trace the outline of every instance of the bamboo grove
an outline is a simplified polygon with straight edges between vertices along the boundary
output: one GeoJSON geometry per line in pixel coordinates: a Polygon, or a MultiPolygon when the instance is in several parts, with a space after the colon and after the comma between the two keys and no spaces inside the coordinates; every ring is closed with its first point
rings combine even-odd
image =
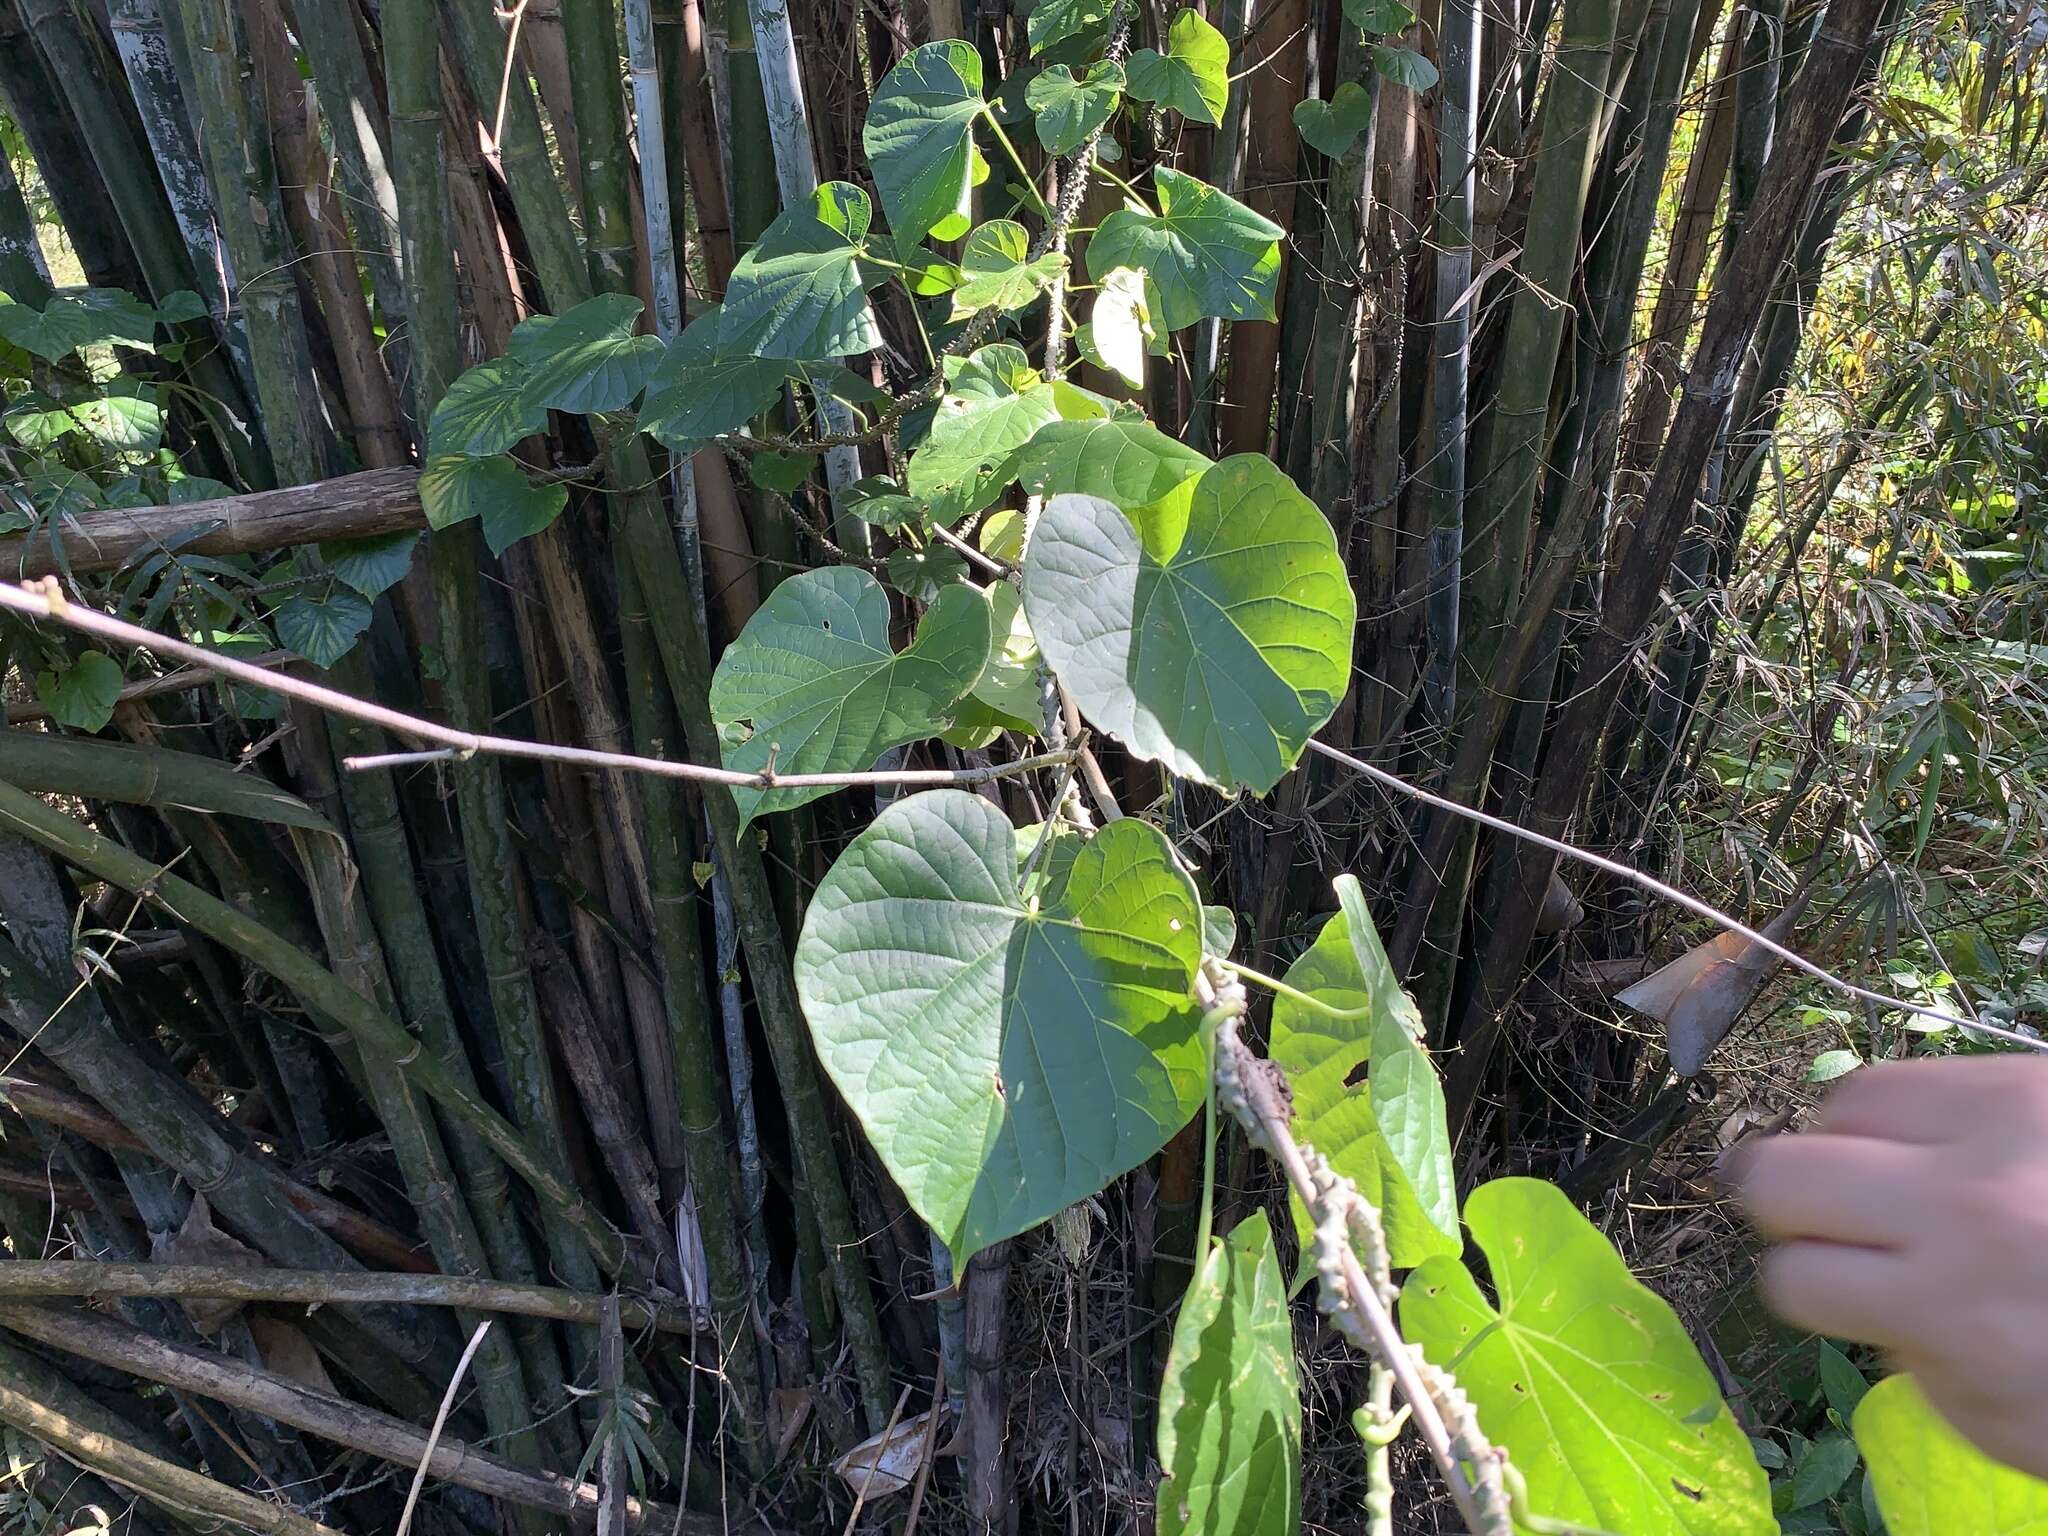
{"type": "MultiPolygon", "coordinates": [[[[2043,346],[2044,23],[2027,5],[1864,0],[1210,0],[983,0],[0,0],[0,565],[46,586],[0,615],[0,1136],[0,1401],[23,1528],[622,1531],[1293,1529],[1159,1492],[1200,1435],[1183,1345],[1230,1287],[1323,1268],[1328,1324],[1273,1293],[1300,1523],[1390,1534],[1389,1487],[1418,1531],[1532,1499],[1488,1447],[1484,1385],[1393,1366],[1362,1319],[1390,1272],[1345,1232],[1382,1221],[1394,1268],[1458,1263],[1458,1199],[1485,1175],[1552,1175],[1596,1211],[1713,1101],[1702,1067],[1768,979],[1750,950],[1707,993],[1614,995],[1670,957],[1671,915],[1497,821],[1670,873],[1707,800],[1729,803],[1716,891],[1759,928],[1856,960],[1860,933],[1926,938],[1915,870],[1993,870],[2022,813],[1952,836],[1936,806],[2033,800],[2031,636],[2031,545],[2047,399],[2023,379],[2043,346]],[[868,998],[829,993],[887,847],[945,834],[986,852],[1005,914],[1079,913],[1084,875],[1184,911],[1174,1082],[1139,1153],[1044,1177],[1053,1205],[980,1194],[876,1124],[859,1086],[868,998]],[[1246,552],[1253,523],[1330,565],[1277,695],[1195,618],[1152,640],[1207,691],[1199,709],[1092,632],[1140,505],[1246,552]],[[1372,1011],[1374,1064],[1412,1057],[1430,1086],[1430,1177],[1370,1214],[1262,1093],[1255,1046],[1293,1077],[1297,1127],[1365,1100],[1365,1048],[1317,1056],[1315,1018],[1372,1011]],[[474,748],[485,737],[735,770],[730,784],[474,748]],[[1942,642],[1893,647],[1933,621],[1853,617],[1918,582],[1942,642]],[[72,607],[155,632],[155,648],[61,622],[72,607]],[[1397,1388],[1435,1455],[1392,1441],[1397,1388]],[[378,703],[370,718],[268,675],[378,703]]],[[[1585,1274],[1635,1284],[1551,1186],[1506,1177],[1463,1207],[1487,1252],[1523,1211],[1571,1227],[1585,1274]]],[[[912,957],[952,920],[934,907],[891,939],[912,957]]],[[[1678,1380],[1711,1382],[1666,1308],[1678,1380]]]]}

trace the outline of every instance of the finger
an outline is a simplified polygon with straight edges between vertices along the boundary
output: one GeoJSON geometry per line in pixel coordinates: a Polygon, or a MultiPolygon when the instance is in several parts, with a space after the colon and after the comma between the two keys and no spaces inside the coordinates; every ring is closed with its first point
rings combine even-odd
{"type": "Polygon", "coordinates": [[[1838,1135],[1809,1134],[1769,1138],[1749,1151],[1739,1170],[1741,1196],[1757,1228],[1777,1239],[1815,1239],[1862,1246],[1891,1248],[1905,1245],[1928,1199],[1927,1150],[1897,1142],[1838,1135]]]}
{"type": "Polygon", "coordinates": [[[1822,1242],[1796,1241],[1774,1250],[1764,1261],[1761,1278],[1764,1295],[1772,1309],[1791,1324],[1818,1333],[1885,1347],[1910,1341],[1911,1294],[1909,1263],[1891,1251],[1822,1242]]]}
{"type": "Polygon", "coordinates": [[[1832,1088],[1811,1129],[1825,1134],[1863,1137],[1927,1145],[1945,1144],[1965,1138],[1974,1122],[1971,1105],[1986,1089],[1997,1085],[2012,1070],[1992,1056],[1874,1065],[1851,1074],[1832,1088]]]}

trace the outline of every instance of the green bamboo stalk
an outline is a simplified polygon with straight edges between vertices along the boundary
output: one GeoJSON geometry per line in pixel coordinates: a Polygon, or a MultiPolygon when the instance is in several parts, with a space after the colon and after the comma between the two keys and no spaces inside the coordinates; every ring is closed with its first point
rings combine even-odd
{"type": "Polygon", "coordinates": [[[58,736],[30,730],[0,730],[0,777],[20,788],[46,794],[70,794],[86,799],[196,811],[212,816],[236,817],[333,836],[334,829],[318,811],[256,773],[236,771],[217,759],[189,753],[98,738],[58,736]]]}
{"type": "Polygon", "coordinates": [[[266,925],[11,786],[0,783],[0,824],[103,880],[166,908],[181,921],[265,970],[298,995],[309,1010],[347,1032],[365,1053],[400,1063],[417,1085],[459,1122],[471,1128],[526,1180],[543,1204],[576,1230],[610,1271],[623,1269],[627,1255],[617,1235],[582,1199],[551,1154],[538,1149],[494,1109],[458,1084],[437,1059],[421,1052],[409,1034],[390,1015],[266,925]]]}
{"type": "Polygon", "coordinates": [[[17,302],[38,306],[44,305],[52,294],[50,274],[36,232],[36,227],[8,158],[0,154],[0,292],[17,302]]]}
{"type": "Polygon", "coordinates": [[[568,44],[571,88],[581,164],[586,258],[594,291],[630,293],[636,290],[636,250],[627,172],[629,159],[619,93],[620,53],[612,0],[563,0],[563,20],[568,44]]]}

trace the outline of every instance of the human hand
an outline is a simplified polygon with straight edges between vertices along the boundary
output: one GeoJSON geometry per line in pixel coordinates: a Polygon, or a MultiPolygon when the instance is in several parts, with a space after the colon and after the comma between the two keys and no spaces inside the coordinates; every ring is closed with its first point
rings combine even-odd
{"type": "Polygon", "coordinates": [[[2037,1475],[2048,1476],[2048,1059],[2002,1055],[1886,1065],[1857,1071],[1833,1089],[1811,1131],[1766,1139],[1740,1158],[1736,1175],[1755,1224],[1779,1244],[1763,1264],[1763,1292],[1774,1310],[1799,1327],[1884,1347],[1953,1426],[1990,1455],[2037,1475]]]}

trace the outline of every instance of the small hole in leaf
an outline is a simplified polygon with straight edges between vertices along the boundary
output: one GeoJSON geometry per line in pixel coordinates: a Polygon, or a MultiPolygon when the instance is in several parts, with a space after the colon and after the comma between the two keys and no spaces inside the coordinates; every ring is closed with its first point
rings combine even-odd
{"type": "Polygon", "coordinates": [[[1522,1382],[1517,1381],[1512,1384],[1512,1389],[1515,1393],[1526,1395],[1527,1389],[1522,1382]]]}
{"type": "Polygon", "coordinates": [[[828,633],[831,631],[831,625],[829,620],[821,621],[822,629],[828,633]]]}
{"type": "Polygon", "coordinates": [[[1703,1502],[1704,1494],[1702,1490],[1688,1486],[1674,1479],[1673,1486],[1678,1493],[1695,1502],[1703,1502]]]}

